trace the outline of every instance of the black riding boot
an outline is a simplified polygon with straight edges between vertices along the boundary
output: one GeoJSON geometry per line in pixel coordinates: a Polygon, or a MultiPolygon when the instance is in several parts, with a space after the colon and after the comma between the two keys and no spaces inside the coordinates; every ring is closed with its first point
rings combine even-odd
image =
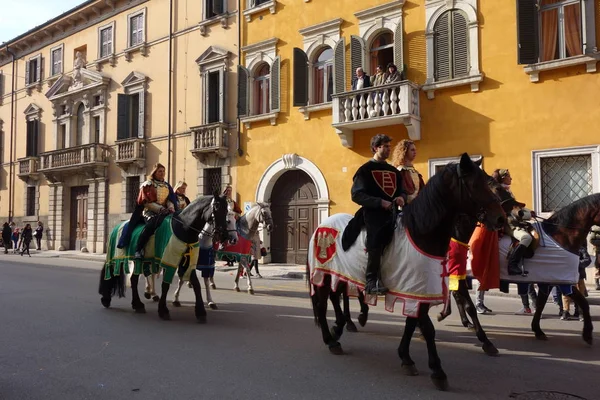
{"type": "Polygon", "coordinates": [[[385,288],[380,278],[381,256],[381,251],[368,251],[367,253],[368,257],[366,273],[366,283],[365,290],[367,294],[374,294],[379,295],[384,294],[389,291],[387,288],[385,288]]]}
{"type": "Polygon", "coordinates": [[[521,262],[523,258],[524,253],[527,248],[526,246],[519,244],[513,251],[510,255],[508,262],[508,275],[518,275],[527,276],[528,272],[521,268],[521,262]]]}

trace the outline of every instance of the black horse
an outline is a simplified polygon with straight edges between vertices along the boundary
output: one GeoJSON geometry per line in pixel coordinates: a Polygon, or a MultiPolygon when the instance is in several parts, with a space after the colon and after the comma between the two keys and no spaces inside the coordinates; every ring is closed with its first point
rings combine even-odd
{"type": "MultiPolygon", "coordinates": [[[[235,241],[237,237],[234,232],[227,232],[227,216],[228,212],[226,197],[215,194],[214,196],[204,196],[193,201],[182,211],[174,214],[172,218],[165,220],[163,224],[170,224],[171,231],[167,231],[168,236],[172,235],[185,244],[193,244],[198,242],[198,235],[207,222],[212,222],[217,232],[225,237],[235,241]]],[[[111,234],[107,251],[107,260],[100,274],[99,292],[102,304],[108,308],[111,303],[111,297],[116,294],[120,297],[125,297],[125,278],[126,274],[125,263],[133,258],[137,236],[124,251],[124,256],[120,259],[115,259],[116,244],[122,225],[116,227],[111,234]]],[[[199,281],[194,270],[191,274],[190,279],[196,297],[195,308],[195,314],[198,322],[206,322],[206,314],[199,281]]],[[[160,318],[168,320],[170,316],[166,303],[166,298],[176,266],[164,276],[161,288],[161,295],[158,306],[158,311],[160,318]]],[[[139,274],[143,272],[137,267],[131,277],[132,297],[132,307],[136,313],[145,313],[145,305],[140,299],[138,288],[139,274]]],[[[165,249],[156,246],[155,258],[161,258],[165,249]]],[[[161,241],[165,243],[168,238],[163,237],[161,241]]],[[[157,236],[162,229],[158,228],[157,236]]]]}
{"type": "MultiPolygon", "coordinates": [[[[500,205],[498,197],[491,191],[487,184],[488,177],[479,167],[482,160],[474,163],[465,152],[457,164],[451,164],[432,178],[413,202],[405,207],[402,216],[403,227],[407,230],[416,247],[426,254],[442,258],[446,255],[456,218],[461,212],[475,217],[491,229],[497,229],[505,223],[505,215],[500,205]]],[[[323,340],[333,354],[342,354],[343,350],[338,340],[341,336],[346,322],[340,304],[340,295],[347,291],[347,284],[342,280],[334,291],[331,287],[331,275],[326,275],[322,286],[313,285],[312,303],[316,324],[321,327],[323,340]],[[330,298],[336,314],[336,324],[330,331],[326,320],[327,302],[330,298]]],[[[418,372],[409,353],[410,341],[418,324],[427,343],[429,366],[432,371],[431,379],[436,387],[442,391],[448,388],[447,376],[442,368],[435,344],[435,329],[428,314],[430,305],[422,302],[417,318],[407,317],[403,336],[398,349],[398,354],[402,362],[403,369],[407,375],[416,375],[418,372]]]]}

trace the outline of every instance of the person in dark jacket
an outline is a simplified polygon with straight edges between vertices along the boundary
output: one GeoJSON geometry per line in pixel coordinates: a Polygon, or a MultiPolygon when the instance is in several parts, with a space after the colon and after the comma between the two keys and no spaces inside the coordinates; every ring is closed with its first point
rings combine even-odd
{"type": "Polygon", "coordinates": [[[366,244],[368,258],[367,265],[365,290],[367,294],[385,294],[388,290],[380,280],[381,258],[384,249],[390,242],[394,233],[395,221],[392,220],[392,207],[402,207],[406,203],[407,195],[404,189],[401,173],[386,161],[391,151],[391,138],[383,134],[377,134],[371,140],[370,146],[374,156],[359,168],[354,176],[351,191],[352,200],[362,207],[356,214],[362,214],[367,233],[366,244]]]}
{"type": "Polygon", "coordinates": [[[352,80],[352,90],[356,90],[365,89],[371,87],[370,77],[364,73],[363,69],[364,68],[360,67],[356,69],[356,75],[352,80]]]}
{"type": "Polygon", "coordinates": [[[4,253],[7,254],[9,249],[11,245],[11,242],[12,230],[8,222],[3,223],[2,236],[3,244],[5,248],[5,249],[4,253]]]}
{"type": "Polygon", "coordinates": [[[41,241],[44,229],[43,224],[41,221],[38,221],[37,226],[34,232],[34,236],[36,240],[36,248],[38,251],[41,250],[41,241]]]}
{"type": "Polygon", "coordinates": [[[25,252],[27,253],[30,258],[31,256],[29,250],[30,244],[33,238],[33,231],[30,224],[28,222],[22,232],[22,245],[21,256],[23,256],[25,252]]]}

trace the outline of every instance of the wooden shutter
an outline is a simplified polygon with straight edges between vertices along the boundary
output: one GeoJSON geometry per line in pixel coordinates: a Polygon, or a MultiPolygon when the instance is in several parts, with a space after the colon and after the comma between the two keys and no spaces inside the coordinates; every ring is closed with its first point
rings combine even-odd
{"type": "MultiPolygon", "coordinates": [[[[4,96],[4,75],[3,71],[0,71],[0,106],[3,102],[3,101],[2,97],[4,96]]],[[[0,147],[0,151],[1,153],[1,149],[0,147]]]]}
{"type": "Polygon", "coordinates": [[[293,48],[293,88],[294,88],[293,103],[293,107],[306,106],[308,103],[308,58],[305,52],[299,48],[293,48]]]}
{"type": "Polygon", "coordinates": [[[518,53],[518,64],[530,64],[537,63],[539,59],[539,47],[538,24],[538,15],[537,0],[517,0],[518,53]]]}
{"type": "Polygon", "coordinates": [[[270,90],[271,112],[276,112],[280,111],[280,56],[276,57],[271,66],[270,81],[270,90]]]}
{"type": "Polygon", "coordinates": [[[345,38],[341,38],[336,44],[334,50],[333,68],[334,80],[334,93],[342,93],[346,91],[345,65],[345,38]]]}
{"type": "Polygon", "coordinates": [[[29,82],[30,72],[30,61],[27,61],[25,64],[25,84],[28,85],[29,85],[30,81],[29,82]]]}
{"type": "Polygon", "coordinates": [[[35,119],[37,120],[33,120],[32,141],[32,156],[36,157],[38,156],[39,136],[39,120],[35,119]]]}
{"type": "Polygon", "coordinates": [[[448,11],[439,17],[434,26],[434,77],[435,81],[445,80],[450,78],[450,31],[449,27],[450,23],[450,15],[448,11]]]}
{"type": "Polygon", "coordinates": [[[248,104],[248,89],[249,85],[248,80],[250,75],[248,69],[238,64],[237,74],[238,72],[238,117],[244,117],[249,115],[248,104]]]}
{"type": "Polygon", "coordinates": [[[36,82],[41,82],[43,69],[43,61],[44,61],[40,54],[36,57],[37,59],[37,63],[36,78],[36,82]]]}
{"type": "Polygon", "coordinates": [[[452,49],[453,59],[452,78],[467,76],[469,73],[470,67],[468,47],[468,25],[466,16],[461,12],[457,10],[452,10],[452,49]]]}
{"type": "Polygon", "coordinates": [[[33,121],[27,121],[26,124],[26,157],[30,157],[32,154],[32,139],[33,121]]]}
{"type": "Polygon", "coordinates": [[[123,94],[118,94],[118,115],[117,136],[117,140],[129,138],[130,124],[130,99],[129,95],[123,94]]]}
{"type": "Polygon", "coordinates": [[[364,40],[360,36],[351,35],[351,73],[353,78],[357,68],[361,67],[365,70],[365,48],[366,48],[364,40]]]}
{"type": "MultiPolygon", "coordinates": [[[[400,19],[396,28],[394,35],[394,45],[393,49],[394,53],[394,63],[397,67],[398,71],[404,71],[403,52],[403,28],[402,19],[400,19]]],[[[371,66],[371,70],[375,70],[375,66],[371,66]]]]}

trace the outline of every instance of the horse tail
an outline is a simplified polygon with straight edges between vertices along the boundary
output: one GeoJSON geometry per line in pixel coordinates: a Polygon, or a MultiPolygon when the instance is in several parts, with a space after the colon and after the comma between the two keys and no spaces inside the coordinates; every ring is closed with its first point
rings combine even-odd
{"type": "Polygon", "coordinates": [[[119,267],[119,272],[116,276],[110,269],[110,265],[105,264],[101,270],[98,290],[99,294],[103,296],[107,295],[111,296],[118,295],[119,298],[125,297],[126,287],[125,289],[126,281],[126,275],[124,272],[124,268],[122,263],[119,267]]]}
{"type": "Polygon", "coordinates": [[[313,294],[313,287],[310,280],[310,268],[308,259],[307,258],[306,267],[306,281],[309,288],[309,293],[311,300],[313,310],[315,325],[319,327],[320,325],[318,321],[318,311],[319,295],[316,289],[313,294]]]}

